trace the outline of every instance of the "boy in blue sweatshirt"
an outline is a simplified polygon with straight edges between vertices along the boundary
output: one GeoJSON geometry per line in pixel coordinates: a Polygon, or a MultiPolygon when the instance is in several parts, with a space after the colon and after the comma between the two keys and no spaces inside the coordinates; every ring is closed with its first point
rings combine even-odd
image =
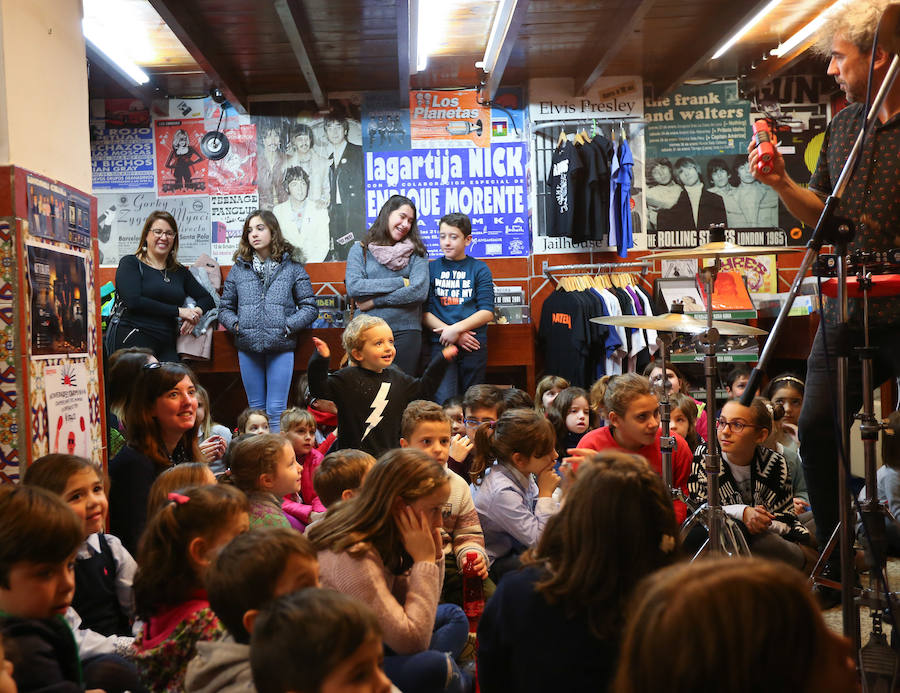
{"type": "Polygon", "coordinates": [[[433,355],[444,347],[453,344],[459,346],[459,356],[449,366],[435,396],[438,403],[461,394],[472,385],[484,383],[487,361],[487,323],[493,319],[494,296],[492,275],[485,262],[468,256],[465,250],[472,240],[470,218],[461,212],[444,215],[440,222],[440,245],[444,256],[429,263],[429,294],[422,321],[430,331],[433,355]]]}

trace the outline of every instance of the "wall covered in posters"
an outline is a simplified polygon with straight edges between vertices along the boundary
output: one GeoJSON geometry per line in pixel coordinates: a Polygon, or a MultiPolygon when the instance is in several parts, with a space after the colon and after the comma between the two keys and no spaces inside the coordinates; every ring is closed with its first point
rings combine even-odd
{"type": "MultiPolygon", "coordinates": [[[[117,116],[123,105],[100,101],[92,104],[93,180],[98,192],[101,265],[116,266],[122,255],[135,252],[144,218],[153,208],[171,211],[179,225],[179,260],[188,264],[204,252],[229,265],[248,214],[259,208],[273,211],[286,238],[302,250],[307,262],[343,261],[354,243],[362,238],[390,191],[403,191],[416,201],[423,231],[435,236],[440,215],[457,209],[472,214],[476,236],[470,252],[477,256],[527,255],[529,248],[527,200],[527,156],[522,90],[502,89],[494,109],[479,104],[474,90],[410,92],[409,107],[398,107],[395,94],[370,93],[333,103],[332,115],[302,111],[290,116],[242,116],[207,99],[172,99],[146,128],[127,127],[129,119],[117,116]],[[227,156],[215,162],[204,157],[199,143],[204,134],[219,127],[231,144],[227,156]],[[452,159],[446,170],[424,166],[413,176],[404,162],[421,160],[440,163],[452,159]]],[[[428,242],[431,252],[438,254],[437,242],[428,242]]]]}

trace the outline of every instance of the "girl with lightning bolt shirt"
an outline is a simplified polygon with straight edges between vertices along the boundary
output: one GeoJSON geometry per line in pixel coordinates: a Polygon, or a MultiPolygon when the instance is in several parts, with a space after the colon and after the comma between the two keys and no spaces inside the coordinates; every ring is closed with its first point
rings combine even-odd
{"type": "Polygon", "coordinates": [[[328,375],[330,351],[326,343],[317,338],[312,338],[316,349],[309,362],[308,373],[310,394],[315,397],[334,401],[337,405],[338,421],[336,449],[354,448],[366,451],[376,457],[399,445],[401,416],[409,401],[431,398],[444,375],[449,361],[457,355],[457,348],[453,344],[445,348],[430,363],[419,380],[391,366],[396,352],[391,327],[381,318],[362,313],[352,320],[342,333],[342,343],[351,365],[328,375]]]}

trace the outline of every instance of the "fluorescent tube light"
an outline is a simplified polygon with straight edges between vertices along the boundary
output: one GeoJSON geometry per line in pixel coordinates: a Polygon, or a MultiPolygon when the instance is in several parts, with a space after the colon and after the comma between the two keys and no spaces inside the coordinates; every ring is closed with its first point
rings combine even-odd
{"type": "Polygon", "coordinates": [[[500,0],[498,6],[487,44],[483,60],[480,65],[476,62],[476,67],[480,67],[486,73],[490,74],[493,70],[498,59],[500,50],[505,40],[512,17],[517,4],[517,0],[500,0]]]}
{"type": "Polygon", "coordinates": [[[98,51],[102,53],[138,84],[146,84],[150,77],[134,62],[135,56],[148,51],[147,38],[140,35],[140,25],[126,3],[105,3],[98,0],[85,0],[83,7],[82,31],[84,36],[98,51]]]}
{"type": "Polygon", "coordinates": [[[825,21],[827,14],[832,10],[840,5],[845,3],[848,0],[838,0],[824,10],[816,17],[787,40],[770,53],[780,58],[790,53],[813,34],[821,28],[825,21]]]}
{"type": "Polygon", "coordinates": [[[417,4],[417,28],[416,71],[420,72],[426,69],[428,58],[439,42],[446,29],[445,20],[450,0],[420,0],[417,4]]]}
{"type": "Polygon", "coordinates": [[[726,41],[715,53],[711,59],[714,60],[719,58],[757,24],[772,10],[783,0],[772,0],[764,7],[726,41]]]}

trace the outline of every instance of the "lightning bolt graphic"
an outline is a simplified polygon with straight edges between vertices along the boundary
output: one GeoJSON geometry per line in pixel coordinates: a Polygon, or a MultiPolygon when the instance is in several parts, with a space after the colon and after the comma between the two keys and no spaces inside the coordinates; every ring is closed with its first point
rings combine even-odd
{"type": "Polygon", "coordinates": [[[382,421],[383,417],[383,412],[389,402],[387,396],[390,389],[390,383],[386,382],[381,384],[379,391],[371,404],[372,412],[365,421],[368,425],[361,439],[363,441],[370,431],[382,421]]]}

